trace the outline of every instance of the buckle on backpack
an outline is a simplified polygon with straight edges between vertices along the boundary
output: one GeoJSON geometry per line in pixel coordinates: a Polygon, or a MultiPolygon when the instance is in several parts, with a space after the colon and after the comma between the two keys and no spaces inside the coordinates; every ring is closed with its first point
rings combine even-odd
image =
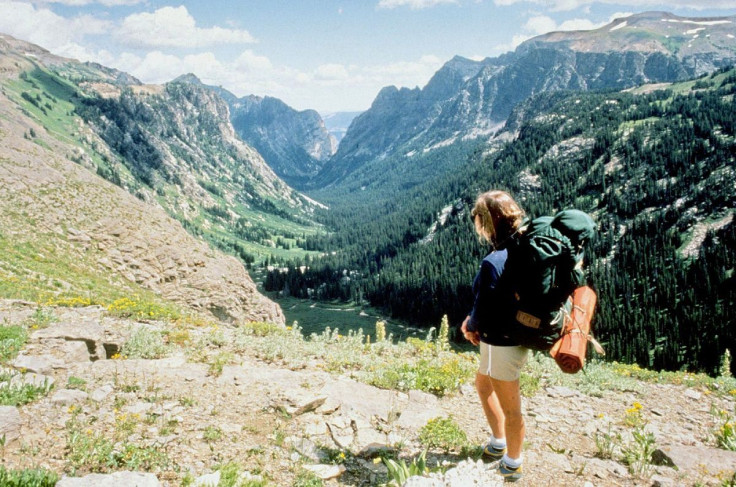
{"type": "Polygon", "coordinates": [[[516,320],[523,325],[531,328],[538,329],[541,323],[541,319],[523,311],[519,310],[516,315],[516,320]]]}

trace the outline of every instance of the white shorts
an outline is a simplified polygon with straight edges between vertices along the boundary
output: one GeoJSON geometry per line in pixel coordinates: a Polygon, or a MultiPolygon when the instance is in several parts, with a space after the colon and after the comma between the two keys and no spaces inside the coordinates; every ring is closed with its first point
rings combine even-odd
{"type": "Polygon", "coordinates": [[[521,370],[527,361],[529,349],[521,346],[495,346],[480,342],[480,363],[478,371],[480,374],[489,376],[496,380],[509,381],[514,381],[519,379],[521,374],[521,370]]]}

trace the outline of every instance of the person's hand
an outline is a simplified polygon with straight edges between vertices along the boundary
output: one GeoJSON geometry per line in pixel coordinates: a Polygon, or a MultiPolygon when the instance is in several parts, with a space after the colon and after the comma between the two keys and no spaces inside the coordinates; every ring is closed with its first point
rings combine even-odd
{"type": "Polygon", "coordinates": [[[461,326],[461,330],[465,339],[469,341],[474,345],[479,345],[480,341],[480,337],[478,332],[470,331],[467,330],[467,324],[470,318],[468,315],[461,326]]]}

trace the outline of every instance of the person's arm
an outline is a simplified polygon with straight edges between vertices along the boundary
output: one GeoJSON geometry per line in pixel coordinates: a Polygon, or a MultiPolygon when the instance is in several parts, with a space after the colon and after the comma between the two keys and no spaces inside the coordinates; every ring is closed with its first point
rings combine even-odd
{"type": "Polygon", "coordinates": [[[482,260],[480,269],[474,284],[475,298],[473,308],[465,323],[465,327],[468,332],[478,333],[482,325],[487,324],[493,320],[494,314],[495,289],[502,270],[498,268],[498,263],[494,262],[496,259],[487,259],[482,260]]]}
{"type": "Polygon", "coordinates": [[[470,314],[465,319],[461,327],[461,330],[465,339],[471,342],[475,346],[479,345],[480,341],[480,335],[478,331],[472,331],[468,330],[467,326],[470,319],[470,314]]]}

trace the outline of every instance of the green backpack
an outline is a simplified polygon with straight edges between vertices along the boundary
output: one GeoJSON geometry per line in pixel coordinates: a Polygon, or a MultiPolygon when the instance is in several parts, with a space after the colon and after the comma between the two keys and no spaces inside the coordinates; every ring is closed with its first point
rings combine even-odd
{"type": "Polygon", "coordinates": [[[501,333],[518,344],[528,348],[545,351],[550,349],[559,336],[563,318],[569,298],[577,287],[584,286],[586,281],[582,266],[584,254],[583,246],[594,234],[596,226],[591,217],[582,211],[572,209],[562,211],[554,216],[541,217],[525,223],[518,234],[508,243],[508,257],[498,284],[503,303],[509,303],[503,322],[508,325],[501,333]]]}

